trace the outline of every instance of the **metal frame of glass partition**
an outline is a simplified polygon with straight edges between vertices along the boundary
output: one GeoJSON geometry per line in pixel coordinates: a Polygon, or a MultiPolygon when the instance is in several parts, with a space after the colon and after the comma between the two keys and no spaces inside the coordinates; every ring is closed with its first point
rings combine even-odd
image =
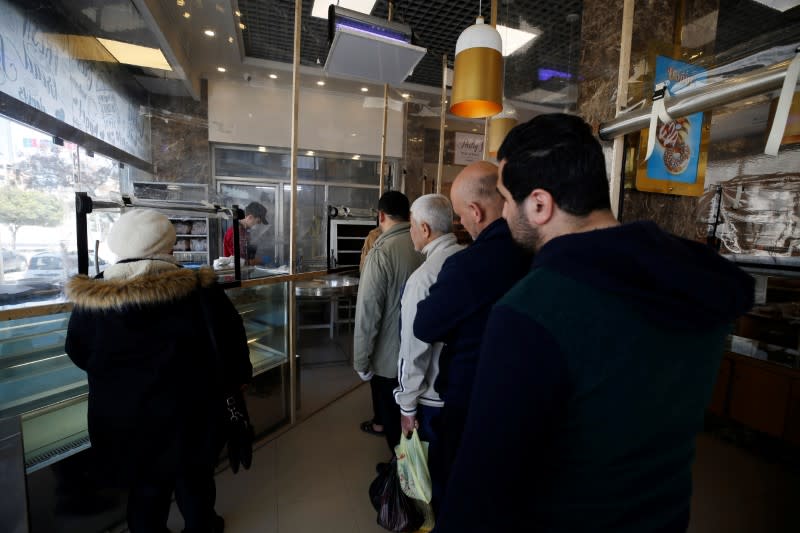
{"type": "MultiPolygon", "coordinates": [[[[286,159],[291,157],[289,149],[215,143],[211,145],[212,161],[212,189],[221,203],[229,203],[235,199],[223,197],[224,186],[265,187],[274,187],[274,195],[269,201],[267,218],[270,224],[274,224],[275,248],[279,247],[278,240],[283,239],[286,245],[277,254],[281,265],[285,264],[288,253],[290,235],[292,182],[286,159]],[[252,154],[238,159],[235,155],[229,159],[227,168],[220,168],[219,149],[240,151],[252,154]],[[271,157],[259,154],[270,153],[271,157]]],[[[317,174],[316,179],[300,176],[296,179],[298,188],[309,186],[321,188],[321,198],[315,198],[315,212],[318,203],[320,217],[324,221],[330,204],[342,205],[341,197],[336,194],[336,190],[368,191],[372,196],[367,204],[358,207],[376,207],[379,195],[378,171],[379,157],[361,157],[359,161],[375,163],[374,181],[366,182],[366,174],[350,168],[352,179],[339,181],[325,173],[336,170],[341,165],[344,174],[349,170],[346,163],[315,164],[312,171],[317,174]],[[323,174],[320,180],[320,170],[323,174]]],[[[297,347],[297,342],[292,342],[292,334],[296,334],[298,321],[296,283],[315,279],[328,270],[327,253],[327,225],[323,221],[319,236],[324,256],[324,262],[298,265],[293,274],[281,275],[271,278],[243,282],[243,286],[290,281],[287,306],[286,347],[297,347]]],[[[302,394],[300,372],[297,368],[292,381],[294,407],[300,412],[302,394]]],[[[351,159],[350,154],[315,152],[314,158],[351,159]]],[[[397,176],[400,160],[392,159],[386,162],[390,166],[392,175],[397,176]]],[[[251,201],[258,201],[272,195],[268,194],[249,194],[251,201]]],[[[245,198],[237,195],[235,202],[244,208],[249,201],[245,198]]],[[[299,213],[303,208],[302,199],[298,198],[294,208],[299,213]]],[[[306,223],[298,216],[296,232],[306,223]]],[[[217,235],[217,242],[211,243],[218,251],[222,238],[217,235]]],[[[337,306],[331,306],[331,313],[336,313],[337,324],[339,319],[337,306]]],[[[299,352],[291,359],[299,366],[299,352]]],[[[331,330],[334,321],[332,317],[325,327],[331,330]]],[[[301,407],[307,415],[312,406],[301,407]]],[[[297,256],[299,264],[301,260],[301,252],[297,256]]]]}

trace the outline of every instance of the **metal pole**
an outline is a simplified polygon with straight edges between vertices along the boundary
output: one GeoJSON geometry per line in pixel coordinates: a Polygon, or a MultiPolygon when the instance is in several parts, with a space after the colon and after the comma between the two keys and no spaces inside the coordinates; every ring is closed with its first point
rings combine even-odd
{"type": "MultiPolygon", "coordinates": [[[[487,161],[489,158],[489,141],[490,117],[486,117],[484,120],[484,139],[482,159],[487,161]]],[[[498,15],[498,4],[497,0],[491,0],[491,8],[490,23],[493,28],[496,28],[498,15]]]]}
{"type": "MultiPolygon", "coordinates": [[[[381,148],[379,172],[379,187],[378,194],[379,198],[383,194],[385,185],[384,175],[385,173],[386,143],[388,118],[388,109],[389,85],[385,83],[384,88],[383,116],[381,140],[381,148]]],[[[388,21],[391,22],[393,17],[393,2],[390,0],[388,6],[388,21]]]]}
{"type": "Polygon", "coordinates": [[[441,102],[440,125],[439,147],[437,177],[435,189],[436,194],[440,194],[443,177],[444,144],[445,138],[445,120],[447,111],[446,107],[447,97],[447,54],[443,54],[442,59],[442,85],[441,102]]]}
{"type": "MultiPolygon", "coordinates": [[[[297,219],[297,170],[299,115],[299,69],[301,46],[302,0],[295,0],[292,88],[291,157],[290,180],[291,184],[290,203],[290,232],[289,271],[292,275],[297,273],[296,257],[297,253],[296,231],[297,219]]],[[[297,347],[297,307],[294,281],[289,281],[288,286],[288,314],[287,319],[289,326],[288,330],[289,388],[289,414],[290,424],[294,424],[296,420],[297,398],[299,392],[297,386],[297,377],[298,373],[296,357],[297,347]]]]}
{"type": "Polygon", "coordinates": [[[88,231],[87,214],[92,212],[93,208],[92,200],[86,192],[75,192],[75,198],[76,220],[76,232],[78,252],[78,273],[88,275],[88,231]]]}
{"type": "MultiPolygon", "coordinates": [[[[618,71],[617,94],[615,109],[615,115],[619,115],[621,109],[627,103],[628,93],[628,81],[630,68],[632,39],[632,31],[634,11],[634,0],[624,0],[622,20],[620,54],[618,71]]],[[[624,138],[620,136],[614,139],[611,158],[610,187],[609,191],[612,211],[619,220],[621,214],[621,192],[624,187],[624,179],[623,172],[625,156],[624,138]]]]}
{"type": "MultiPolygon", "coordinates": [[[[709,85],[666,99],[666,111],[673,118],[683,117],[694,113],[708,111],[715,107],[724,105],[781,88],[791,59],[732,78],[709,85]]],[[[607,140],[648,127],[651,111],[651,106],[644,109],[624,114],[605,124],[601,124],[599,134],[602,139],[607,140]]]]}
{"type": "Polygon", "coordinates": [[[381,142],[380,167],[379,168],[379,189],[378,193],[379,197],[383,194],[385,184],[384,175],[386,152],[386,143],[388,114],[388,105],[389,85],[384,83],[383,121],[382,125],[381,142]]]}

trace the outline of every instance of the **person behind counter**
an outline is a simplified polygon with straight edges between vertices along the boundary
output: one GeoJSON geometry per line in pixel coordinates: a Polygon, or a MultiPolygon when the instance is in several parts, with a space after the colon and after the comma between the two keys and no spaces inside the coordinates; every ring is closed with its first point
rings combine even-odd
{"type": "MultiPolygon", "coordinates": [[[[255,247],[249,241],[250,232],[256,225],[267,224],[267,208],[260,203],[256,202],[250,202],[245,209],[245,217],[239,221],[239,235],[240,257],[250,261],[255,260],[256,252],[255,247]]],[[[223,239],[223,256],[229,257],[234,255],[234,244],[233,225],[226,232],[223,239]]]]}
{"type": "Polygon", "coordinates": [[[497,154],[500,162],[498,188],[505,200],[504,213],[515,241],[537,252],[530,272],[495,305],[487,322],[466,427],[434,533],[537,530],[579,533],[686,533],[689,522],[695,442],[719,369],[725,339],[735,318],[752,307],[754,280],[706,246],[665,233],[654,222],[619,223],[611,211],[603,149],[587,123],[572,114],[543,114],[509,131],[497,154]]]}
{"type": "Polygon", "coordinates": [[[170,254],[176,236],[169,218],[152,210],[138,209],[123,214],[111,229],[107,245],[121,260],[93,279],[81,274],[68,281],[65,292],[74,305],[68,326],[65,349],[71,360],[88,374],[88,423],[92,457],[108,484],[128,489],[127,521],[131,533],[166,531],[172,491],[185,521],[185,532],[223,532],[224,520],[214,512],[215,495],[214,468],[224,442],[225,407],[222,395],[250,381],[252,373],[247,340],[241,318],[207,267],[195,270],[181,268],[170,254]],[[211,350],[213,333],[217,346],[225,346],[224,362],[211,350]],[[203,333],[205,327],[214,332],[203,333]]]}

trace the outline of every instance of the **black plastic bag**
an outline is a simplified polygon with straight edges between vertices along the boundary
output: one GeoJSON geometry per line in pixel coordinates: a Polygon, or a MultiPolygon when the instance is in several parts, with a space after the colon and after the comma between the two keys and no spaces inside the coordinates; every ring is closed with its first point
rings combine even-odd
{"type": "Polygon", "coordinates": [[[403,493],[397,472],[396,459],[392,459],[391,463],[385,468],[371,484],[369,488],[370,501],[377,512],[377,522],[379,526],[393,532],[413,532],[418,530],[423,524],[425,520],[424,514],[418,507],[414,500],[403,493]]]}
{"type": "Polygon", "coordinates": [[[225,396],[228,456],[231,468],[234,474],[238,472],[240,465],[246,469],[250,468],[252,461],[254,433],[242,392],[239,390],[225,396]]]}

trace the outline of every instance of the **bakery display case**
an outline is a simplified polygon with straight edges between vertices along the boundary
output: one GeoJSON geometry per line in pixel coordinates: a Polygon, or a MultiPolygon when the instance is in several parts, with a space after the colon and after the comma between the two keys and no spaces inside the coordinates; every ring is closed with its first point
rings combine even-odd
{"type": "Polygon", "coordinates": [[[800,258],[750,255],[728,255],[733,260],[756,278],[755,304],[752,310],[737,320],[725,346],[725,353],[709,410],[716,415],[725,417],[749,428],[796,445],[800,445],[800,267],[800,258]]]}
{"type": "MultiPolygon", "coordinates": [[[[88,385],[86,374],[71,362],[63,349],[70,312],[6,319],[0,323],[0,418],[21,417],[26,472],[31,473],[90,447],[86,423],[88,385]]],[[[287,345],[287,283],[228,289],[228,294],[242,317],[247,335],[254,372],[252,384],[246,396],[252,420],[258,434],[264,434],[288,421],[288,397],[289,391],[287,345]]]]}
{"type": "Polygon", "coordinates": [[[0,417],[21,416],[26,470],[30,473],[88,447],[89,442],[86,424],[86,396],[88,389],[86,374],[72,363],[64,351],[64,344],[69,313],[54,314],[9,320],[0,323],[0,417]]]}

